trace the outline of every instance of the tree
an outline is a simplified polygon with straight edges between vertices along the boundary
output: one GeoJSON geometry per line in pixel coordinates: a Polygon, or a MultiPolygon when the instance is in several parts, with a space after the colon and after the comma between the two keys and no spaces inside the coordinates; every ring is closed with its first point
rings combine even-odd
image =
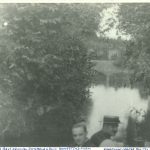
{"type": "Polygon", "coordinates": [[[142,96],[146,96],[149,95],[150,91],[149,82],[150,84],[150,79],[148,74],[150,73],[150,65],[149,60],[150,56],[149,51],[150,46],[149,43],[149,34],[150,30],[149,25],[150,27],[149,16],[150,12],[149,9],[149,5],[143,4],[133,4],[131,5],[127,4],[123,4],[121,5],[120,6],[120,10],[118,15],[120,23],[119,28],[126,33],[131,35],[132,39],[127,43],[126,50],[126,54],[123,60],[125,67],[129,68],[130,69],[134,72],[131,77],[131,81],[133,84],[133,86],[135,86],[139,88],[142,95],[142,96]]]}
{"type": "MultiPolygon", "coordinates": [[[[146,96],[147,97],[150,93],[150,76],[149,78],[150,70],[150,61],[149,63],[150,57],[150,45],[149,41],[150,35],[150,21],[149,17],[150,13],[150,5],[144,4],[121,4],[120,7],[119,13],[118,15],[120,23],[120,29],[127,33],[131,35],[132,38],[128,43],[126,47],[126,54],[124,57],[123,61],[123,65],[128,68],[133,70],[133,75],[132,73],[130,79],[133,87],[138,87],[140,90],[142,96],[146,96]]],[[[149,130],[150,119],[149,110],[147,113],[145,122],[143,124],[143,136],[148,140],[150,139],[149,130]]]]}
{"type": "MultiPolygon", "coordinates": [[[[19,108],[18,113],[22,114],[22,117],[25,121],[25,126],[20,126],[28,130],[32,134],[27,134],[27,138],[22,140],[33,146],[33,144],[40,145],[57,145],[67,143],[70,139],[70,128],[76,119],[83,114],[83,108],[89,100],[89,88],[91,83],[92,71],[92,66],[87,51],[87,41],[97,35],[94,33],[98,27],[99,21],[99,13],[102,9],[102,5],[76,4],[8,4],[4,4],[2,7],[2,20],[8,23],[4,30],[6,36],[4,40],[5,41],[12,43],[12,46],[7,48],[6,55],[1,59],[4,77],[7,78],[4,82],[8,87],[14,105],[11,107],[19,108]],[[36,141],[31,141],[30,135],[36,141]]],[[[20,136],[25,137],[25,132],[23,129],[20,136]]],[[[9,132],[9,136],[14,134],[9,132]]],[[[2,47],[1,54],[3,51],[2,47]]]]}

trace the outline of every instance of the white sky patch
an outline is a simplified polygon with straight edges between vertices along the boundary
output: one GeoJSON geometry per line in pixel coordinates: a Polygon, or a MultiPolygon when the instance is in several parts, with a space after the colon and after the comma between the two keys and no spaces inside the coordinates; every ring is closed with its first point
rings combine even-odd
{"type": "Polygon", "coordinates": [[[114,4],[113,6],[104,10],[103,11],[101,14],[102,18],[103,18],[100,23],[99,28],[100,31],[99,33],[98,31],[98,36],[102,36],[102,34],[100,32],[105,32],[104,33],[104,37],[105,35],[106,37],[115,39],[120,38],[125,40],[129,40],[131,37],[131,36],[126,34],[122,32],[118,29],[119,21],[118,16],[117,18],[117,14],[119,10],[119,4],[114,4]]]}

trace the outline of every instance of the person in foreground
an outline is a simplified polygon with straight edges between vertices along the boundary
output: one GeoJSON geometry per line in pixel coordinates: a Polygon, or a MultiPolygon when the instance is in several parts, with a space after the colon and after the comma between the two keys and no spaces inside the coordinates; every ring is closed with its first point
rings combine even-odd
{"type": "Polygon", "coordinates": [[[113,139],[107,139],[103,141],[99,146],[100,147],[123,147],[125,145],[123,143],[114,141],[113,139]]]}
{"type": "Polygon", "coordinates": [[[72,128],[72,132],[74,143],[71,145],[74,147],[95,147],[95,146],[87,137],[87,128],[85,124],[83,123],[79,123],[75,124],[72,128]]]}
{"type": "MultiPolygon", "coordinates": [[[[91,138],[91,142],[97,147],[111,147],[109,146],[115,147],[116,144],[115,143],[112,139],[111,141],[111,137],[116,135],[116,134],[118,130],[118,126],[120,122],[119,117],[117,116],[104,116],[103,121],[103,125],[102,130],[101,130],[93,135],[91,138]]],[[[117,146],[119,146],[118,144],[117,146]]]]}

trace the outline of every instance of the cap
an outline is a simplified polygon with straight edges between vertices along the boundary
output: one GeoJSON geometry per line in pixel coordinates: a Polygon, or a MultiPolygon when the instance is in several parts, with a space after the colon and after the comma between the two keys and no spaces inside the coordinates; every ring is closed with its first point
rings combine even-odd
{"type": "Polygon", "coordinates": [[[117,116],[104,116],[103,121],[103,123],[107,123],[110,124],[108,123],[113,124],[119,124],[120,122],[119,117],[117,116]]]}

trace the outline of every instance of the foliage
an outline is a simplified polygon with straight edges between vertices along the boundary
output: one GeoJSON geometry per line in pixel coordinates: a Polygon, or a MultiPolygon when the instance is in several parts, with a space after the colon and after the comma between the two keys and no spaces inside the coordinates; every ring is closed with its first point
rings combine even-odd
{"type": "MultiPolygon", "coordinates": [[[[138,87],[140,90],[142,96],[148,96],[150,93],[150,76],[149,78],[150,70],[150,61],[149,63],[150,57],[150,45],[149,41],[150,37],[150,17],[149,19],[150,13],[150,5],[144,4],[145,3],[141,4],[121,4],[118,16],[119,18],[120,24],[119,28],[127,33],[131,35],[132,39],[128,43],[126,47],[126,54],[122,60],[124,66],[130,69],[132,69],[133,73],[134,74],[131,74],[130,80],[132,84],[133,87],[138,87]]],[[[148,140],[150,139],[149,134],[149,129],[150,119],[149,112],[147,112],[146,119],[144,123],[143,132],[143,136],[148,140]]]]}
{"type": "Polygon", "coordinates": [[[148,109],[148,111],[145,118],[145,122],[143,124],[142,129],[144,138],[148,141],[150,141],[150,132],[149,128],[150,124],[150,112],[148,109]]]}
{"type": "MultiPolygon", "coordinates": [[[[0,53],[4,55],[0,59],[1,63],[0,67],[2,68],[1,89],[3,93],[7,93],[9,90],[10,100],[12,103],[11,108],[15,109],[16,113],[19,113],[22,124],[18,123],[19,128],[23,128],[26,130],[21,130],[19,135],[15,136],[20,138],[25,137],[25,133],[29,133],[23,141],[27,141],[33,133],[32,139],[25,144],[48,145],[52,144],[56,145],[65,143],[65,140],[71,140],[70,135],[70,128],[72,124],[82,113],[83,107],[87,104],[89,97],[89,88],[91,83],[92,71],[92,65],[89,57],[87,51],[88,48],[87,41],[96,36],[95,31],[97,30],[99,22],[99,12],[103,8],[101,5],[89,4],[3,4],[1,7],[1,22],[6,22],[9,24],[1,28],[2,33],[6,36],[1,36],[1,44],[0,53]],[[40,139],[44,136],[43,140],[40,139]]],[[[17,131],[11,126],[13,133],[9,132],[9,137],[17,131]]]]}
{"type": "Polygon", "coordinates": [[[149,8],[150,6],[146,4],[131,4],[133,5],[127,4],[121,4],[120,6],[120,10],[118,15],[120,23],[120,29],[127,33],[128,34],[130,34],[132,38],[130,42],[127,43],[126,51],[126,55],[124,56],[123,63],[126,67],[134,71],[131,77],[131,81],[132,85],[137,87],[140,89],[142,96],[146,96],[149,95],[150,91],[150,80],[149,76],[150,70],[150,65],[149,60],[150,56],[149,51],[150,45],[148,41],[149,41],[149,34],[150,30],[149,25],[150,27],[149,16],[150,13],[149,8]]]}

